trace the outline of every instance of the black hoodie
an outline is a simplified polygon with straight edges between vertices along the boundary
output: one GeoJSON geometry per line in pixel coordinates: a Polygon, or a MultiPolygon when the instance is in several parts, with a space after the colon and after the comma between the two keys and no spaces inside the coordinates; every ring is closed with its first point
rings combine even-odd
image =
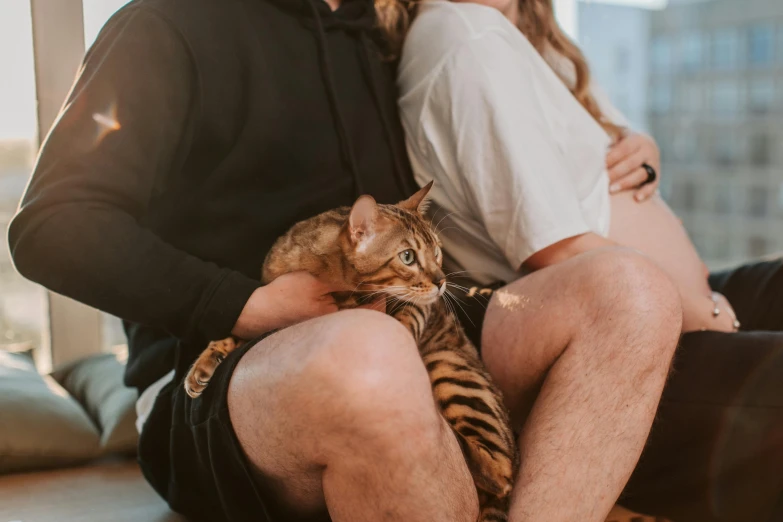
{"type": "Polygon", "coordinates": [[[397,117],[393,67],[383,58],[375,41],[372,0],[347,0],[333,13],[322,0],[135,0],[111,19],[90,51],[61,116],[45,142],[19,212],[8,230],[14,263],[23,275],[53,290],[125,319],[130,351],[125,383],[142,390],[176,366],[188,365],[210,340],[227,337],[251,293],[258,287],[262,262],[273,241],[295,222],[337,206],[350,204],[358,194],[369,193],[382,202],[395,202],[414,190],[397,117]]]}

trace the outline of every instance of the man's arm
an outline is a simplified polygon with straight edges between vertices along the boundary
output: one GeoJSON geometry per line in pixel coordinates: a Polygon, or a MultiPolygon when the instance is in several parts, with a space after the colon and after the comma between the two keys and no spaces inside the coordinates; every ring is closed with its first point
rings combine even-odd
{"type": "Polygon", "coordinates": [[[180,338],[199,341],[222,338],[231,332],[243,308],[259,283],[239,273],[209,263],[176,249],[139,224],[151,198],[187,152],[193,124],[193,109],[197,104],[197,78],[192,58],[179,33],[164,18],[140,8],[127,8],[112,19],[89,54],[59,120],[45,142],[20,211],[9,227],[9,241],[16,268],[25,276],[49,288],[129,320],[162,328],[180,338]]]}

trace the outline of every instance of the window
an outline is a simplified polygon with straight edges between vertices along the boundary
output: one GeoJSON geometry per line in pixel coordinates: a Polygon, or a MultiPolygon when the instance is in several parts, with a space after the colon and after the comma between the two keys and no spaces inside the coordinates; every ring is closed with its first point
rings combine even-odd
{"type": "Polygon", "coordinates": [[[731,186],[724,182],[717,182],[715,185],[715,199],[714,212],[719,215],[729,215],[733,213],[732,190],[731,186]]]}
{"type": "Polygon", "coordinates": [[[698,143],[695,135],[692,129],[686,129],[678,133],[678,137],[673,146],[676,160],[683,163],[688,164],[694,162],[696,159],[698,151],[698,143]]]}
{"type": "Polygon", "coordinates": [[[653,39],[651,51],[651,56],[652,68],[655,73],[666,73],[671,70],[672,56],[672,51],[670,41],[664,36],[658,36],[653,39]]]}
{"type": "Polygon", "coordinates": [[[693,211],[696,206],[696,192],[694,183],[685,181],[687,182],[675,182],[672,190],[671,199],[671,203],[676,209],[684,211],[693,211]]]}
{"type": "Polygon", "coordinates": [[[734,116],[738,111],[740,103],[739,88],[736,81],[726,80],[715,81],[712,91],[712,107],[713,111],[716,115],[728,117],[734,116]]]}
{"type": "Polygon", "coordinates": [[[85,47],[88,48],[92,45],[101,29],[108,19],[119,9],[126,4],[130,0],[83,0],[83,7],[85,47]]]}
{"type": "MultiPolygon", "coordinates": [[[[128,0],[83,0],[84,31],[85,47],[89,48],[94,42],[103,26],[114,13],[128,2],[128,0]]],[[[126,339],[121,321],[117,318],[108,314],[102,314],[101,326],[102,332],[102,345],[105,351],[114,351],[118,345],[126,344],[126,339]]]]}
{"type": "Polygon", "coordinates": [[[739,162],[741,154],[740,145],[736,135],[731,129],[726,129],[716,128],[709,137],[711,143],[713,148],[713,160],[716,165],[722,167],[732,167],[739,162]]]}
{"type": "Polygon", "coordinates": [[[704,62],[704,56],[703,36],[699,33],[692,33],[684,36],[681,41],[681,66],[682,70],[687,72],[691,71],[695,71],[701,68],[704,62]]]}
{"type": "Polygon", "coordinates": [[[765,167],[769,166],[771,162],[772,143],[769,133],[760,131],[750,136],[750,160],[753,165],[759,167],[765,167]]]}
{"type": "Polygon", "coordinates": [[[758,236],[752,236],[748,238],[747,245],[747,253],[749,257],[753,258],[757,258],[766,255],[770,250],[767,238],[758,236]]]}
{"type": "Polygon", "coordinates": [[[698,113],[702,108],[704,93],[704,88],[699,83],[691,82],[686,82],[681,85],[679,93],[679,106],[680,110],[686,113],[698,113]]]}
{"type": "Polygon", "coordinates": [[[665,114],[670,111],[672,103],[672,90],[670,85],[666,83],[658,83],[651,88],[650,110],[655,114],[665,114]]]}
{"type": "Polygon", "coordinates": [[[5,232],[18,204],[28,179],[37,147],[37,122],[31,16],[28,2],[0,2],[0,113],[0,194],[0,275],[0,349],[32,349],[39,360],[47,351],[47,313],[46,294],[41,288],[25,280],[17,274],[10,259],[5,232]]]}
{"type": "Polygon", "coordinates": [[[765,187],[755,186],[750,188],[748,192],[747,213],[750,217],[759,218],[766,217],[768,212],[768,192],[765,187]]]}
{"type": "Polygon", "coordinates": [[[752,113],[761,115],[766,114],[772,110],[776,102],[776,94],[775,83],[772,78],[760,78],[751,80],[748,95],[748,103],[749,109],[752,113]]]}
{"type": "Polygon", "coordinates": [[[722,233],[712,236],[711,255],[712,259],[716,262],[720,262],[722,263],[728,261],[731,257],[731,239],[729,235],[722,233]]]}
{"type": "Polygon", "coordinates": [[[775,34],[775,28],[772,24],[753,25],[749,30],[748,53],[749,64],[760,66],[770,66],[773,62],[774,56],[775,34]]]}
{"type": "Polygon", "coordinates": [[[718,30],[714,33],[712,41],[712,64],[716,69],[723,70],[736,68],[739,62],[739,55],[740,41],[737,30],[732,28],[718,30]]]}

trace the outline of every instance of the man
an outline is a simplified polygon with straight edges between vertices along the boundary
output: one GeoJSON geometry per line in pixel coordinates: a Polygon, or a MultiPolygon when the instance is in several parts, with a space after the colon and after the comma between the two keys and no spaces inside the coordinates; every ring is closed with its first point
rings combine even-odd
{"type": "MultiPolygon", "coordinates": [[[[131,348],[125,383],[140,390],[141,432],[139,458],[146,478],[174,509],[193,518],[214,521],[289,520],[473,522],[477,514],[476,492],[455,439],[437,412],[427,376],[411,338],[399,324],[383,314],[365,310],[337,312],[325,286],[304,274],[290,274],[262,288],[256,278],[271,242],[295,222],[368,193],[385,202],[397,201],[414,192],[397,117],[393,74],[373,36],[374,12],[368,0],[323,3],[311,0],[137,0],[111,19],[92,49],[61,116],[44,145],[29,188],[9,233],[15,263],[22,274],[52,289],[124,318],[131,348]],[[208,341],[232,335],[256,340],[224,361],[203,396],[188,399],[181,384],[185,371],[208,341]]],[[[484,353],[489,360],[507,362],[504,374],[510,402],[531,404],[521,439],[523,460],[515,499],[526,507],[522,520],[602,520],[636,463],[649,431],[677,340],[681,317],[676,290],[651,261],[619,249],[593,252],[523,278],[503,291],[519,300],[494,298],[487,312],[484,353]]]]}

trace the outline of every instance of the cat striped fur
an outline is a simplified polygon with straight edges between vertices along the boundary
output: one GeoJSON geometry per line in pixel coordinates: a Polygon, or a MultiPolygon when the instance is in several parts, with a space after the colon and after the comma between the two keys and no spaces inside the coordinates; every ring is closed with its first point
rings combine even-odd
{"type": "MultiPolygon", "coordinates": [[[[334,294],[340,308],[352,308],[379,296],[387,297],[387,311],[407,328],[415,339],[430,379],[435,403],[456,436],[477,489],[480,506],[479,522],[503,522],[507,520],[510,495],[518,468],[519,455],[514,435],[502,396],[484,367],[477,351],[455,319],[444,296],[447,282],[441,268],[442,256],[440,241],[431,224],[424,216],[425,198],[431,187],[431,183],[408,199],[396,205],[379,205],[371,197],[363,196],[350,208],[335,209],[298,223],[275,243],[264,262],[262,280],[267,283],[286,273],[304,270],[345,291],[334,294]]],[[[239,345],[237,340],[229,338],[211,343],[192,366],[185,380],[185,389],[191,397],[199,397],[220,362],[239,345]]]]}

